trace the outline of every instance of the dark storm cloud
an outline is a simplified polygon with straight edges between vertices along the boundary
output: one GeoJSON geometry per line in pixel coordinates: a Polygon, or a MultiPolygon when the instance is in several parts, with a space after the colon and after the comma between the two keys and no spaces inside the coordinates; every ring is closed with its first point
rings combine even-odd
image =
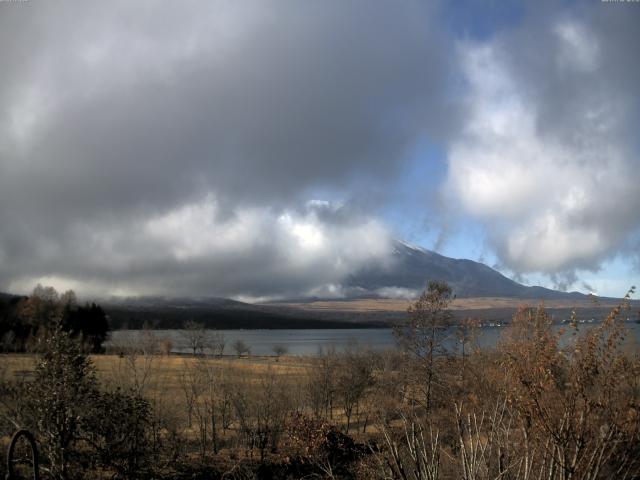
{"type": "MultiPolygon", "coordinates": [[[[198,177],[205,187],[246,200],[282,198],[314,184],[345,182],[363,167],[373,175],[393,173],[399,160],[418,134],[436,132],[446,121],[443,98],[447,59],[443,45],[428,24],[428,11],[415,4],[402,8],[376,8],[360,2],[324,2],[313,8],[299,3],[242,7],[227,3],[185,3],[179,8],[188,11],[174,18],[176,8],[150,8],[128,2],[119,6],[127,13],[103,16],[117,8],[111,3],[56,6],[36,3],[27,9],[13,9],[5,22],[43,24],[42,41],[35,47],[17,31],[8,55],[33,58],[6,86],[4,105],[24,116],[35,115],[34,124],[27,132],[21,158],[48,172],[41,185],[48,196],[57,194],[71,206],[81,203],[128,205],[137,201],[172,201],[198,177]]],[[[34,170],[16,169],[17,180],[24,181],[34,170]]],[[[7,140],[9,149],[18,142],[7,140]]]]}
{"type": "Polygon", "coordinates": [[[357,175],[359,185],[391,182],[418,137],[428,135],[435,140],[446,140],[457,117],[447,89],[452,67],[445,39],[432,20],[435,10],[416,1],[397,5],[384,2],[179,2],[34,2],[0,4],[0,34],[3,81],[0,90],[0,240],[0,288],[11,288],[40,278],[65,279],[73,285],[92,285],[93,289],[268,295],[281,289],[309,289],[335,283],[364,257],[351,262],[339,252],[353,248],[347,234],[374,233],[370,256],[383,257],[387,233],[375,221],[343,208],[339,216],[303,206],[313,189],[329,186],[337,192],[352,188],[357,175]],[[172,236],[153,226],[160,218],[184,227],[185,231],[172,236]],[[236,228],[242,233],[215,249],[217,238],[236,228]],[[260,242],[241,242],[241,235],[260,236],[260,242]],[[197,244],[176,248],[189,235],[197,244]],[[319,258],[333,267],[317,272],[319,258]],[[291,258],[297,247],[304,259],[291,258]]]}
{"type": "MultiPolygon", "coordinates": [[[[444,218],[454,231],[459,212],[442,205],[458,207],[486,227],[488,240],[500,263],[518,276],[540,271],[561,284],[575,283],[578,270],[594,270],[620,252],[631,256],[640,227],[639,102],[640,67],[634,47],[640,43],[640,8],[634,3],[572,2],[560,7],[544,1],[466,17],[457,5],[413,1],[231,2],[37,2],[0,2],[0,289],[29,289],[38,279],[93,292],[211,294],[262,297],[303,294],[340,295],[342,278],[366,263],[388,261],[391,232],[373,215],[393,204],[388,199],[409,187],[426,191],[411,198],[431,198],[436,183],[407,182],[405,166],[422,142],[437,145],[447,156],[449,171],[446,203],[433,202],[434,218],[444,218]]],[[[485,5],[470,2],[479,13],[485,5]]]]}

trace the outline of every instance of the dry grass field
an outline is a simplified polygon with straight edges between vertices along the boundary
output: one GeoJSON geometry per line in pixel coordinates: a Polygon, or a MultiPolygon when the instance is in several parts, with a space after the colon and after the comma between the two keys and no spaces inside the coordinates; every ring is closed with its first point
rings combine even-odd
{"type": "MultiPolygon", "coordinates": [[[[357,299],[351,300],[320,301],[296,303],[276,304],[308,311],[376,312],[392,312],[405,313],[409,307],[415,300],[401,299],[357,299]]],[[[539,299],[526,299],[495,297],[478,297],[476,298],[457,298],[452,301],[449,308],[455,311],[509,308],[515,310],[522,305],[536,306],[541,303],[539,299]]],[[[544,304],[547,309],[562,308],[591,308],[595,306],[606,308],[612,308],[619,302],[614,299],[603,299],[595,300],[587,297],[583,299],[546,300],[544,304]]]]}
{"type": "MultiPolygon", "coordinates": [[[[146,354],[126,355],[89,355],[101,388],[107,391],[121,390],[138,394],[148,400],[165,430],[175,429],[175,433],[188,442],[198,443],[201,433],[200,428],[207,428],[211,406],[207,402],[214,402],[218,406],[228,400],[231,409],[231,400],[239,395],[259,398],[269,394],[269,388],[277,388],[279,394],[287,392],[288,400],[295,404],[301,404],[313,359],[303,357],[283,356],[278,359],[271,356],[251,356],[247,357],[225,356],[221,358],[205,356],[146,354]]],[[[0,354],[0,381],[28,381],[32,379],[38,357],[34,354],[0,354]]],[[[238,425],[232,422],[230,428],[222,429],[224,445],[236,445],[238,438],[238,425]]],[[[0,439],[0,446],[6,446],[9,437],[0,439]]]]}
{"type": "MultiPolygon", "coordinates": [[[[267,375],[273,375],[287,379],[291,382],[298,382],[305,378],[311,365],[311,359],[305,357],[283,356],[278,360],[270,356],[254,356],[238,358],[233,356],[226,356],[222,358],[202,357],[195,357],[188,355],[138,355],[134,356],[104,355],[91,355],[90,358],[95,368],[98,379],[102,384],[123,387],[138,384],[152,393],[156,390],[169,397],[182,395],[180,381],[185,372],[197,367],[203,367],[225,373],[231,379],[247,379],[251,382],[255,382],[267,375]]],[[[32,354],[1,354],[0,359],[0,376],[5,379],[29,378],[35,368],[36,356],[32,354]]]]}

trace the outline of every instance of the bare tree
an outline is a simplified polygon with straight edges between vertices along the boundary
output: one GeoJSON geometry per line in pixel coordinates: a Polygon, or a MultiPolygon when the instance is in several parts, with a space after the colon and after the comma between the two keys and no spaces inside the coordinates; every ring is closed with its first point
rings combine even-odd
{"type": "Polygon", "coordinates": [[[139,336],[135,336],[128,332],[112,342],[112,348],[119,353],[118,361],[113,364],[111,369],[112,373],[108,383],[112,383],[112,387],[133,391],[136,395],[145,396],[150,387],[149,384],[157,357],[154,353],[157,347],[157,340],[151,331],[145,331],[139,336]]]}
{"type": "Polygon", "coordinates": [[[380,461],[379,467],[384,473],[384,478],[403,480],[439,480],[441,472],[441,439],[438,431],[434,431],[430,426],[428,430],[414,417],[402,416],[402,433],[397,441],[385,425],[380,425],[388,453],[386,461],[380,461]]]}
{"type": "MultiPolygon", "coordinates": [[[[222,437],[229,428],[232,420],[232,403],[234,391],[236,391],[229,376],[236,378],[235,374],[229,375],[228,369],[220,368],[220,364],[207,358],[203,358],[195,364],[199,372],[199,378],[203,387],[199,392],[198,400],[203,408],[195,410],[202,430],[208,430],[213,453],[218,453],[221,446],[222,437]]],[[[203,452],[208,447],[206,433],[201,435],[203,452]]]]}
{"type": "Polygon", "coordinates": [[[277,344],[272,347],[272,350],[276,356],[276,361],[279,361],[279,358],[283,355],[284,355],[288,352],[288,348],[284,345],[280,344],[277,344]]]}
{"type": "Polygon", "coordinates": [[[499,348],[503,355],[502,376],[508,401],[517,414],[522,438],[521,454],[527,476],[522,478],[541,478],[552,480],[610,478],[636,478],[640,473],[640,418],[638,404],[638,392],[634,390],[638,368],[624,354],[622,349],[625,333],[622,311],[628,307],[632,288],[620,306],[615,307],[602,323],[578,334],[576,321],[571,328],[574,332],[569,340],[561,338],[563,333],[553,330],[551,319],[542,306],[538,308],[521,308],[514,317],[499,348]]]}
{"type": "Polygon", "coordinates": [[[187,320],[183,325],[183,329],[181,330],[181,334],[186,341],[194,356],[198,353],[197,352],[203,350],[206,337],[206,333],[203,324],[191,320],[187,320]]]}
{"type": "Polygon", "coordinates": [[[239,339],[234,342],[233,346],[234,350],[239,358],[246,354],[246,355],[250,355],[251,349],[243,340],[239,339]]]}
{"type": "Polygon", "coordinates": [[[170,355],[173,348],[173,341],[168,337],[164,337],[160,342],[160,350],[163,355],[168,356],[170,355]]]}
{"type": "Polygon", "coordinates": [[[465,375],[467,367],[467,360],[476,341],[479,335],[480,321],[475,318],[467,318],[462,320],[457,327],[455,335],[456,337],[457,343],[456,347],[459,347],[460,359],[461,359],[460,378],[463,385],[465,381],[465,375]]]}
{"type": "Polygon", "coordinates": [[[309,372],[308,382],[307,387],[310,404],[315,418],[332,418],[336,386],[337,355],[333,346],[326,351],[320,349],[317,356],[313,361],[312,367],[309,372]]]}
{"type": "Polygon", "coordinates": [[[187,359],[184,359],[179,379],[179,385],[184,395],[187,418],[187,424],[189,428],[191,428],[198,398],[203,388],[200,373],[187,359]]]}
{"type": "Polygon", "coordinates": [[[261,378],[258,385],[254,386],[247,382],[236,386],[236,390],[233,397],[233,401],[236,414],[240,426],[240,430],[246,446],[251,454],[254,448],[258,448],[262,461],[269,446],[272,452],[277,451],[280,437],[284,429],[285,419],[290,410],[290,402],[286,384],[271,371],[261,378]]]}
{"type": "Polygon", "coordinates": [[[414,399],[420,403],[424,402],[425,409],[430,410],[431,406],[434,386],[439,380],[436,367],[437,357],[447,353],[444,343],[446,335],[446,328],[451,325],[452,315],[448,308],[452,298],[452,289],[446,283],[430,281],[426,289],[419,298],[408,310],[408,320],[395,327],[394,332],[399,343],[415,362],[416,386],[421,391],[423,399],[414,399]]]}
{"type": "Polygon", "coordinates": [[[226,345],[226,340],[224,336],[221,332],[217,331],[208,331],[206,341],[209,349],[214,356],[221,357],[223,356],[226,345]]]}
{"type": "Polygon", "coordinates": [[[370,356],[365,352],[359,349],[349,349],[340,356],[339,363],[339,368],[337,369],[336,390],[342,405],[346,419],[346,432],[348,433],[350,429],[352,417],[354,413],[358,416],[361,403],[366,394],[368,389],[372,386],[374,381],[373,374],[373,363],[370,356]]]}
{"type": "Polygon", "coordinates": [[[149,325],[145,324],[141,333],[142,333],[139,339],[139,346],[142,351],[143,355],[157,355],[160,351],[160,342],[156,335],[149,325]]]}

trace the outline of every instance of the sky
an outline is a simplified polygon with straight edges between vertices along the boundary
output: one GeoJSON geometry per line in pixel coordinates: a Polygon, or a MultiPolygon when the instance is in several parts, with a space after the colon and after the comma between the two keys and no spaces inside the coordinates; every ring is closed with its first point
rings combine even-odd
{"type": "Polygon", "coordinates": [[[640,277],[640,61],[640,2],[572,1],[565,2],[324,0],[320,2],[284,1],[0,1],[0,291],[26,293],[39,283],[85,295],[211,295],[255,300],[324,294],[340,295],[340,283],[366,265],[390,263],[396,238],[449,256],[481,261],[521,283],[621,297],[640,277]]]}

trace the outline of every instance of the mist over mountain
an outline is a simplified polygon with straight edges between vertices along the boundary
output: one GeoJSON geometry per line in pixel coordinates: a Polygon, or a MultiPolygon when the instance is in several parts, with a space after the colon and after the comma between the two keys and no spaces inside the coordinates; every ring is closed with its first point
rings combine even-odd
{"type": "MultiPolygon", "coordinates": [[[[336,290],[336,295],[329,297],[312,296],[288,297],[264,303],[248,303],[216,295],[200,295],[110,296],[105,294],[102,298],[93,298],[105,308],[112,328],[181,328],[185,321],[195,321],[209,328],[237,329],[342,328],[386,327],[403,318],[410,302],[420,294],[430,280],[445,281],[452,287],[456,300],[451,306],[455,318],[473,317],[488,321],[497,320],[508,321],[519,304],[533,305],[540,301],[545,301],[549,312],[557,318],[568,318],[574,310],[582,318],[593,318],[603,316],[616,303],[617,299],[601,298],[597,304],[586,295],[576,292],[563,292],[536,286],[526,286],[510,279],[484,264],[466,259],[454,259],[395,239],[390,260],[382,263],[376,261],[348,276],[336,290]]],[[[20,298],[13,295],[0,293],[0,300],[8,301],[20,298]]]]}
{"type": "MultiPolygon", "coordinates": [[[[377,299],[414,299],[425,289],[429,281],[440,281],[449,284],[457,298],[490,297],[535,300],[568,299],[584,299],[588,296],[578,292],[565,292],[537,286],[525,286],[505,276],[485,264],[467,259],[451,258],[400,240],[393,240],[391,257],[382,262],[374,260],[345,277],[339,285],[335,285],[333,295],[304,294],[292,297],[285,292],[274,292],[273,301],[263,300],[254,303],[293,302],[322,300],[377,299]]],[[[179,292],[162,295],[137,295],[127,296],[95,295],[88,298],[117,308],[132,307],[136,309],[161,308],[182,309],[186,310],[204,308],[218,311],[243,310],[261,311],[258,307],[236,298],[230,298],[216,291],[203,295],[196,292],[184,294],[179,292]]],[[[10,298],[14,292],[0,294],[0,298],[10,298]]]]}
{"type": "Polygon", "coordinates": [[[501,297],[533,299],[585,298],[583,294],[576,292],[567,293],[536,286],[525,286],[510,279],[485,264],[466,259],[453,259],[428,250],[395,240],[392,261],[384,265],[377,265],[364,268],[349,277],[347,283],[347,291],[364,296],[388,297],[407,296],[411,297],[424,289],[428,281],[432,280],[448,282],[457,297],[501,297]]]}
{"type": "Polygon", "coordinates": [[[518,305],[525,304],[533,305],[545,300],[549,313],[556,319],[568,318],[575,311],[580,318],[598,318],[607,313],[618,300],[602,298],[599,304],[582,293],[556,291],[537,286],[525,286],[510,279],[484,264],[466,259],[454,259],[396,240],[393,246],[392,260],[383,264],[375,262],[348,277],[338,290],[340,296],[330,297],[307,296],[256,304],[211,296],[154,296],[107,299],[106,306],[115,327],[141,328],[144,324],[155,328],[179,328],[185,320],[195,320],[211,328],[267,328],[271,329],[302,328],[342,328],[387,327],[404,318],[408,305],[425,287],[429,280],[446,281],[452,288],[457,300],[450,306],[455,319],[473,317],[485,321],[509,321],[518,305]]]}

